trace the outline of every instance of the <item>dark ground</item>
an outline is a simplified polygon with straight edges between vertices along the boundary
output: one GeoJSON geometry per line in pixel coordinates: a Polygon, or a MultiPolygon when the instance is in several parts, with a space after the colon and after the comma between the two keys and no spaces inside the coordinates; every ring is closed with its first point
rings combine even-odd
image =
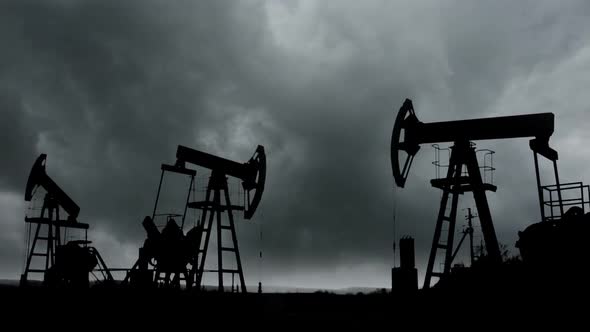
{"type": "Polygon", "coordinates": [[[572,318],[585,320],[586,314],[574,314],[578,311],[587,313],[589,294],[585,289],[578,292],[569,289],[518,289],[502,290],[484,287],[461,290],[437,290],[423,291],[413,294],[372,294],[340,295],[321,292],[306,294],[289,293],[239,294],[208,292],[193,292],[166,290],[144,290],[101,288],[78,290],[31,288],[24,289],[13,286],[2,286],[0,290],[2,321],[27,322],[22,316],[35,318],[30,323],[46,322],[50,325],[60,326],[58,322],[80,322],[84,324],[108,329],[121,323],[143,326],[176,324],[198,326],[202,323],[209,324],[244,324],[249,326],[272,325],[277,321],[294,323],[321,320],[334,323],[359,322],[412,325],[432,324],[460,324],[466,319],[472,319],[482,324],[496,324],[515,320],[529,324],[541,324],[545,321],[572,322],[572,318]]]}

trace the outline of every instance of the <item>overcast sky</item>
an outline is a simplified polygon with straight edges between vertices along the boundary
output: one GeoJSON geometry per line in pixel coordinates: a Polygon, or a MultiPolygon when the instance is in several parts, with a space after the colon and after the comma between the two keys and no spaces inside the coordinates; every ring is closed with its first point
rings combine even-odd
{"type": "MultiPolygon", "coordinates": [[[[541,112],[555,112],[556,128],[551,145],[559,151],[561,176],[564,181],[584,181],[590,177],[587,120],[590,115],[590,22],[590,5],[584,1],[410,1],[366,0],[314,1],[310,0],[164,1],[5,0],[0,3],[0,115],[0,278],[17,279],[23,268],[25,229],[23,220],[27,207],[22,197],[31,165],[40,153],[48,154],[47,172],[82,207],[79,220],[91,224],[89,236],[111,267],[132,266],[145,235],[140,221],[152,211],[161,163],[173,163],[178,143],[241,162],[248,160],[259,143],[266,148],[268,161],[267,187],[252,223],[239,221],[238,232],[247,282],[304,287],[389,286],[393,255],[393,209],[397,207],[396,235],[414,235],[421,279],[432,237],[441,192],[428,185],[434,174],[432,147],[423,147],[416,159],[405,189],[394,189],[389,159],[389,146],[394,117],[405,98],[412,98],[419,119],[425,122],[541,112]],[[263,260],[256,258],[262,248],[263,260]]],[[[513,251],[518,231],[539,220],[532,155],[526,139],[480,142],[477,147],[496,149],[494,182],[500,189],[488,196],[499,239],[513,251]]],[[[474,206],[469,195],[463,198],[462,208],[474,206]]]]}

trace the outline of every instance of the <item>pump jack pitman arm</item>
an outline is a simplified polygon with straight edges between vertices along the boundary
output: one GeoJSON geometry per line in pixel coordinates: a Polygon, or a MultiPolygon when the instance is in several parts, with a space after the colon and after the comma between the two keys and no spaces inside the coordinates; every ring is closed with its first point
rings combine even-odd
{"type": "Polygon", "coordinates": [[[45,168],[46,154],[41,154],[34,163],[27,181],[25,192],[25,201],[30,202],[32,199],[34,190],[39,186],[44,188],[51,197],[56,200],[61,207],[67,212],[70,219],[75,221],[79,214],[80,210],[79,206],[46,174],[45,168]]]}
{"type": "Polygon", "coordinates": [[[184,163],[189,163],[210,169],[215,172],[231,176],[242,180],[242,185],[247,195],[247,200],[244,215],[244,219],[251,219],[255,211],[261,200],[262,194],[264,190],[266,174],[266,157],[264,147],[259,145],[250,160],[245,163],[240,163],[216,156],[180,145],[179,144],[176,155],[177,159],[176,166],[184,168],[184,163]],[[250,194],[253,189],[255,192],[250,200],[250,194]]]}
{"type": "Polygon", "coordinates": [[[497,117],[441,122],[424,123],[419,121],[415,113],[411,99],[406,99],[398,112],[392,133],[391,148],[391,159],[393,175],[397,186],[404,187],[412,161],[420,148],[420,144],[466,141],[534,137],[530,144],[531,149],[551,160],[557,160],[558,156],[557,152],[549,147],[548,142],[554,130],[554,113],[543,113],[497,117]],[[401,150],[408,154],[402,167],[399,159],[401,150]],[[402,129],[404,133],[402,141],[402,129]]]}

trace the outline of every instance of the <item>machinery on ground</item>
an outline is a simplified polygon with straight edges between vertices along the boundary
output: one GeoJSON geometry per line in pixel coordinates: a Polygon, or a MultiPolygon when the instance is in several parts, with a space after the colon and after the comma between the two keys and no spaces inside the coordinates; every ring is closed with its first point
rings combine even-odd
{"type": "Polygon", "coordinates": [[[28,285],[30,274],[42,274],[44,285],[49,286],[89,287],[89,274],[98,266],[104,282],[114,280],[96,248],[88,246],[87,231],[90,225],[76,221],[80,211],[79,206],[47,175],[45,170],[46,154],[41,154],[34,163],[28,179],[25,191],[25,201],[29,202],[33,200],[37,188],[42,188],[46,191],[39,215],[35,217],[24,217],[28,228],[27,249],[27,256],[24,271],[20,279],[21,286],[28,285]],[[85,239],[67,241],[68,232],[75,229],[83,231],[85,239]],[[67,218],[60,218],[60,211],[66,212],[67,218]],[[35,229],[33,234],[31,227],[35,229]]]}
{"type": "Polygon", "coordinates": [[[590,248],[587,244],[587,237],[590,231],[590,187],[580,182],[560,184],[561,199],[554,198],[558,187],[550,185],[542,187],[544,194],[542,204],[542,221],[529,226],[523,231],[518,232],[518,239],[515,245],[520,251],[524,270],[528,273],[527,279],[542,287],[552,286],[582,288],[588,289],[586,277],[588,271],[586,261],[590,253],[590,248]],[[565,207],[569,207],[565,213],[561,213],[565,207]]]}
{"type": "Polygon", "coordinates": [[[186,287],[190,289],[193,283],[189,276],[189,264],[195,264],[197,255],[194,245],[200,238],[200,231],[198,227],[193,228],[185,236],[184,228],[187,210],[187,205],[194,190],[196,171],[190,169],[180,168],[173,165],[161,164],[161,174],[152,215],[144,218],[142,225],[146,232],[147,237],[139,251],[138,259],[123,281],[124,285],[129,282],[135,287],[150,287],[159,286],[177,288],[181,287],[181,280],[185,281],[186,287]],[[189,178],[188,191],[184,209],[182,214],[166,213],[159,213],[158,208],[163,181],[166,173],[183,175],[189,178]],[[166,217],[165,225],[160,233],[155,220],[161,217],[166,217]],[[176,218],[180,218],[181,226],[177,224],[176,218]]]}

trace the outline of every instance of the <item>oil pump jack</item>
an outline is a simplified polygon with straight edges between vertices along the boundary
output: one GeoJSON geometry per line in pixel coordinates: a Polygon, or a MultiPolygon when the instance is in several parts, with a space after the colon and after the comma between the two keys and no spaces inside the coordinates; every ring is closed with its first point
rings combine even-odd
{"type": "Polygon", "coordinates": [[[261,200],[266,178],[266,158],[264,148],[259,145],[251,159],[243,164],[179,145],[177,151],[175,165],[162,164],[162,174],[152,217],[146,217],[142,223],[149,236],[140,251],[139,258],[125,280],[138,281],[144,284],[158,283],[159,272],[166,272],[164,284],[180,285],[180,279],[185,279],[187,288],[195,286],[200,290],[203,285],[203,276],[205,272],[218,272],[218,291],[224,291],[224,275],[229,273],[233,276],[238,275],[240,283],[240,290],[245,293],[247,291],[244,278],[235,228],[233,211],[244,211],[244,219],[251,219],[261,200]],[[170,218],[161,234],[154,223],[164,172],[172,172],[187,175],[191,178],[184,213],[176,217],[182,217],[182,224],[179,228],[174,219],[170,218]],[[193,185],[196,171],[186,167],[187,163],[211,170],[204,201],[190,201],[190,189],[193,185]],[[232,205],[227,180],[228,175],[241,180],[245,195],[243,205],[232,205]],[[215,223],[217,241],[217,270],[206,270],[205,265],[210,238],[215,223]],[[183,230],[187,209],[197,209],[202,211],[201,216],[196,226],[184,235],[183,230]],[[223,264],[223,252],[231,252],[235,254],[236,269],[224,269],[223,264]],[[232,246],[223,245],[222,231],[230,231],[232,246]],[[222,213],[227,213],[228,224],[222,224],[222,213]],[[152,263],[156,274],[155,278],[149,270],[148,263],[152,263]],[[170,283],[169,274],[174,274],[175,278],[170,283]]]}
{"type": "Polygon", "coordinates": [[[452,143],[450,159],[446,178],[431,180],[431,185],[443,191],[425,277],[423,288],[430,288],[432,277],[438,277],[440,281],[449,275],[454,256],[453,249],[458,200],[460,194],[472,191],[478,213],[487,255],[487,261],[491,266],[501,264],[502,259],[485,191],[496,191],[496,186],[483,181],[477,159],[474,141],[483,140],[532,137],[529,145],[533,152],[540,200],[543,205],[537,154],[541,155],[552,161],[555,175],[556,187],[560,188],[556,162],[558,158],[557,152],[549,147],[549,139],[554,129],[554,114],[544,113],[442,122],[423,123],[418,120],[411,99],[406,99],[398,112],[393,129],[391,144],[391,159],[393,175],[396,184],[400,189],[404,187],[413,160],[420,148],[420,144],[435,143],[452,143]],[[444,250],[444,271],[433,271],[438,250],[444,250]],[[442,242],[441,235],[445,222],[447,226],[447,235],[446,242],[442,242]],[[400,162],[401,153],[405,153],[405,160],[400,162]],[[450,209],[447,214],[449,198],[451,200],[450,209]]]}
{"type": "Polygon", "coordinates": [[[233,211],[244,210],[244,219],[248,220],[252,218],[261,200],[264,189],[266,176],[266,158],[264,147],[259,145],[250,160],[245,163],[240,163],[209,154],[180,145],[177,150],[177,156],[176,166],[183,169],[187,163],[210,169],[211,173],[207,187],[205,201],[187,203],[188,208],[203,210],[198,226],[204,236],[204,242],[202,248],[199,242],[197,263],[190,273],[196,278],[195,283],[198,288],[202,285],[208,246],[215,218],[217,241],[217,270],[212,272],[218,272],[218,290],[223,292],[224,274],[229,273],[233,275],[238,274],[240,282],[240,291],[247,293],[239,251],[235,228],[233,211]],[[241,180],[245,195],[244,205],[232,205],[227,182],[227,176],[231,176],[241,180]],[[231,252],[235,253],[236,269],[223,269],[223,252],[231,252]],[[232,246],[223,246],[222,230],[230,230],[232,246]],[[226,211],[229,224],[222,225],[222,215],[226,211]]]}
{"type": "Polygon", "coordinates": [[[35,228],[34,234],[28,233],[28,250],[24,271],[20,278],[21,286],[27,285],[30,273],[43,273],[43,283],[47,286],[62,286],[85,287],[89,286],[89,274],[98,265],[104,281],[112,281],[113,279],[105,263],[95,248],[87,245],[91,243],[87,238],[88,224],[76,221],[80,211],[79,206],[48,176],[45,170],[46,154],[41,154],[36,160],[31,170],[25,189],[25,201],[30,202],[32,201],[37,188],[41,187],[46,191],[39,217],[25,217],[25,222],[30,228],[33,224],[35,228]],[[84,239],[64,242],[70,228],[84,231],[84,239]],[[68,215],[65,219],[60,219],[60,209],[68,215]],[[42,258],[43,262],[39,262],[38,258],[42,258]],[[39,243],[45,242],[44,246],[39,243]]]}

